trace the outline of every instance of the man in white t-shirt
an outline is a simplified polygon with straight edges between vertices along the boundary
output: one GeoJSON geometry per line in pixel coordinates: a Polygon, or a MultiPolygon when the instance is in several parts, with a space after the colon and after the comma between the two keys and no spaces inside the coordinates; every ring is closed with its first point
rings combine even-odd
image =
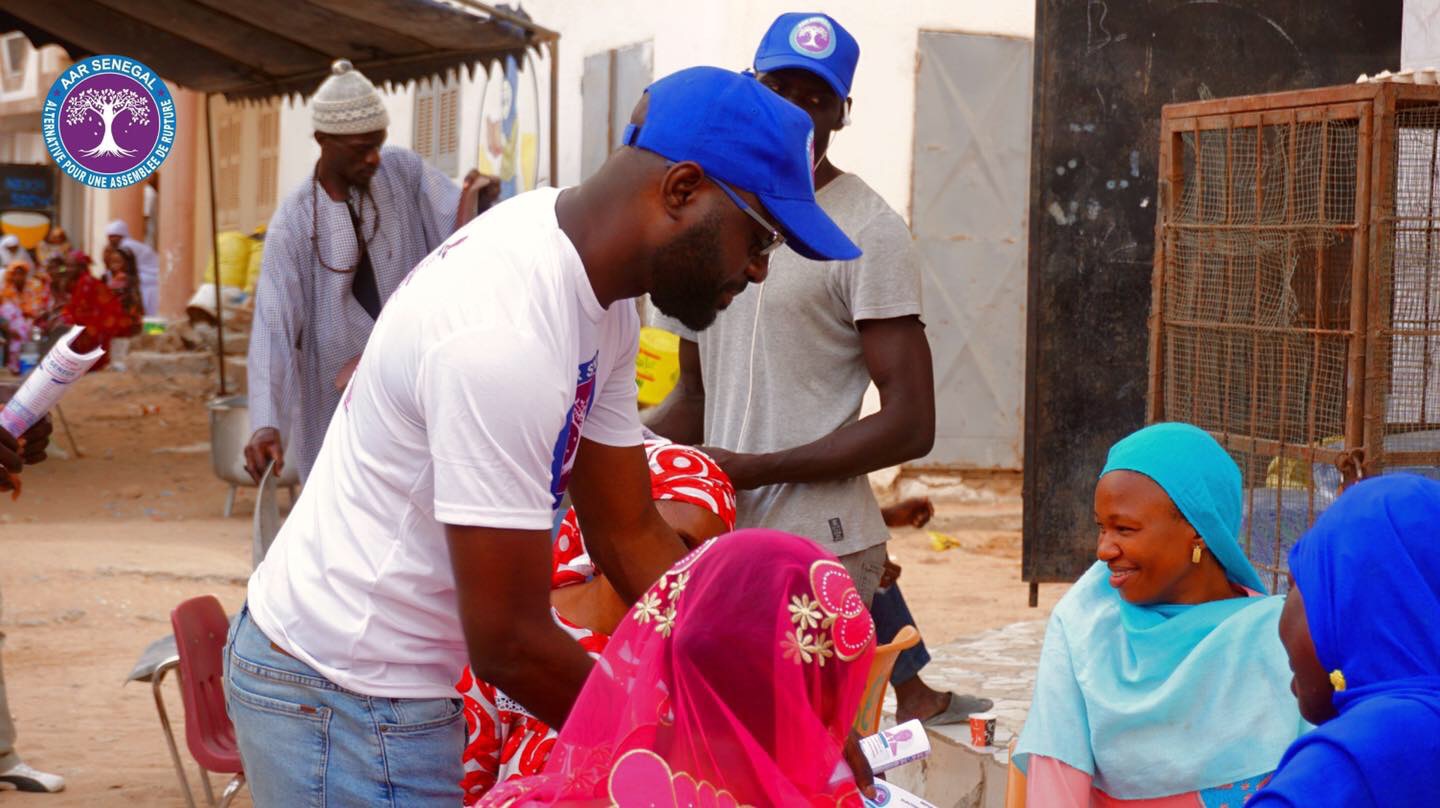
{"type": "Polygon", "coordinates": [[[852,259],[861,253],[816,204],[810,170],[810,118],[750,77],[714,68],[691,68],[653,84],[619,148],[594,177],[574,189],[540,189],[503,203],[459,231],[411,271],[382,312],[329,429],[305,491],[249,586],[248,602],[228,642],[225,679],[228,703],[256,805],[459,805],[464,722],[453,686],[465,663],[549,724],[562,724],[593,662],[551,619],[549,609],[549,532],[554,510],[569,487],[594,560],[621,595],[633,601],[683,553],[683,544],[654,510],[636,406],[634,372],[639,323],[629,299],[648,292],[656,307],[699,331],[747,285],[765,279],[769,254],[785,243],[817,259],[852,259]]]}

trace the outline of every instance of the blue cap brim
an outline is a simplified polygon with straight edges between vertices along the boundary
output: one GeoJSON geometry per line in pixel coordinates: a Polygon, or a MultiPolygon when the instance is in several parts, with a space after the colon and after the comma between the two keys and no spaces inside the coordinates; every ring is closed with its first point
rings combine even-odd
{"type": "Polygon", "coordinates": [[[758,198],[786,235],[786,245],[805,258],[818,261],[831,261],[854,260],[861,257],[862,252],[832,220],[817,203],[811,201],[787,199],[758,194],[758,198]]]}
{"type": "Polygon", "coordinates": [[[808,71],[824,79],[835,91],[842,101],[849,96],[848,88],[823,62],[794,53],[783,53],[756,59],[753,66],[754,71],[759,74],[794,68],[808,71]]]}

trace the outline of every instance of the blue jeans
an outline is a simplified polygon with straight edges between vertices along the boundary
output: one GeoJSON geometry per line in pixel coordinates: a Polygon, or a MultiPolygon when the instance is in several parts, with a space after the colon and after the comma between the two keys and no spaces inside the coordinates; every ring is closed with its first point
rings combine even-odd
{"type": "MultiPolygon", "coordinates": [[[[871,615],[877,630],[877,643],[883,644],[893,641],[898,632],[906,625],[916,625],[897,582],[886,589],[876,591],[871,607],[871,615]]],[[[923,642],[899,654],[890,678],[892,685],[899,685],[915,677],[931,658],[923,642]]]]}
{"type": "Polygon", "coordinates": [[[370,806],[455,808],[461,804],[461,756],[465,740],[465,726],[460,699],[396,699],[361,695],[334,684],[306,664],[274,648],[269,638],[255,625],[246,608],[232,627],[225,655],[225,697],[256,808],[370,806]]]}

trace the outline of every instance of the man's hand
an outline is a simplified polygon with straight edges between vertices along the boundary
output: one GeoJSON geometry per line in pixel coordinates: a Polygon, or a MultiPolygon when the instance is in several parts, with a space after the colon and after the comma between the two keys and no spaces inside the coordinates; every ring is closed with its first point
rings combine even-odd
{"type": "Polygon", "coordinates": [[[748,453],[736,453],[722,448],[710,446],[700,446],[700,450],[711,457],[729,477],[736,490],[748,490],[760,487],[765,484],[762,477],[763,471],[763,455],[748,453]]]}
{"type": "MultiPolygon", "coordinates": [[[[53,427],[50,418],[46,416],[23,434],[19,439],[0,428],[0,467],[10,474],[19,474],[24,465],[32,465],[46,460],[46,450],[53,427]]],[[[0,491],[8,491],[13,487],[7,475],[0,475],[0,491]]]]}
{"type": "Polygon", "coordinates": [[[263,427],[254,433],[244,450],[245,462],[245,469],[258,486],[268,464],[273,461],[276,474],[283,470],[284,454],[280,432],[272,427],[263,427]]]}
{"type": "Polygon", "coordinates": [[[456,230],[460,227],[492,206],[498,198],[501,187],[499,178],[483,174],[473,168],[466,176],[462,186],[460,201],[456,219],[456,230]]]}
{"type": "Polygon", "coordinates": [[[877,586],[877,590],[885,590],[894,585],[900,576],[903,568],[891,558],[887,558],[884,567],[880,581],[877,586]]]}
{"type": "Polygon", "coordinates": [[[874,786],[874,775],[869,763],[862,750],[859,743],[860,737],[853,728],[847,738],[843,751],[844,759],[851,769],[858,788],[865,797],[873,799],[878,795],[874,786]]]}
{"type": "Polygon", "coordinates": [[[901,527],[905,526],[920,528],[927,524],[934,515],[934,507],[928,497],[912,497],[881,510],[886,525],[890,527],[901,527]]]}

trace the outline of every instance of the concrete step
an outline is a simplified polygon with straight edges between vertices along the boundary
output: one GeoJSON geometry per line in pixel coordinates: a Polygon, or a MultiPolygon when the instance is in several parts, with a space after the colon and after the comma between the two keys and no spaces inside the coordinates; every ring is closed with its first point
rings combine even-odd
{"type": "Polygon", "coordinates": [[[214,373],[215,361],[213,354],[201,352],[168,353],[153,351],[139,351],[131,350],[124,361],[127,371],[142,375],[172,376],[187,375],[208,375],[214,373]]]}
{"type": "Polygon", "coordinates": [[[944,533],[957,532],[1017,532],[1022,530],[1023,515],[1019,508],[1014,506],[1001,506],[1003,507],[942,508],[926,528],[944,533]]]}

